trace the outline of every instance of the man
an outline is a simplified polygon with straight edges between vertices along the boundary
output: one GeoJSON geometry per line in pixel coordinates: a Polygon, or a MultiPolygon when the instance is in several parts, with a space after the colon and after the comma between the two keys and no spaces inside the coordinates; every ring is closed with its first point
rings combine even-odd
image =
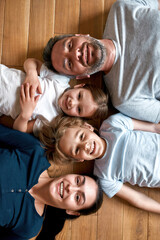
{"type": "Polygon", "coordinates": [[[85,78],[96,72],[100,71],[104,71],[104,81],[109,91],[113,106],[123,113],[133,118],[147,121],[156,122],[160,122],[160,80],[160,65],[159,61],[160,55],[160,14],[157,0],[118,0],[111,8],[107,21],[104,33],[104,39],[98,40],[83,35],[65,36],[61,36],[62,39],[54,42],[54,38],[50,40],[44,51],[44,60],[48,67],[54,66],[52,69],[62,74],[74,76],[78,79],[85,78]]]}

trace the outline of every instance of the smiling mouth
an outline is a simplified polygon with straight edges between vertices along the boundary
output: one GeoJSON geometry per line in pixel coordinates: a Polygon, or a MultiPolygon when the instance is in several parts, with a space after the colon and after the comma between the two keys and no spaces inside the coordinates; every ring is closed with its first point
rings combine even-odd
{"type": "Polygon", "coordinates": [[[95,152],[96,144],[95,146],[95,141],[92,143],[90,155],[94,153],[95,152]]]}
{"type": "Polygon", "coordinates": [[[63,199],[64,192],[63,188],[64,190],[64,183],[62,181],[60,184],[60,189],[59,190],[61,199],[62,197],[63,199]]]}
{"type": "Polygon", "coordinates": [[[84,66],[88,66],[89,64],[89,48],[87,43],[84,43],[82,51],[82,61],[84,66]]]}

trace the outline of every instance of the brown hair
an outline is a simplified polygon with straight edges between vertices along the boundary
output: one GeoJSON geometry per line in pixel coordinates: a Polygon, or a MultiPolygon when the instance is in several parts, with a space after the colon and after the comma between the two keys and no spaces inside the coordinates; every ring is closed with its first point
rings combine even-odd
{"type": "MultiPolygon", "coordinates": [[[[61,35],[50,38],[45,47],[43,51],[43,56],[42,54],[44,62],[48,69],[49,69],[55,72],[56,73],[58,73],[55,68],[54,68],[52,64],[51,57],[52,50],[54,46],[58,41],[63,39],[66,38],[74,36],[74,34],[70,34],[66,35],[61,35]]],[[[72,78],[74,77],[72,76],[71,76],[72,78]]]]}
{"type": "Polygon", "coordinates": [[[47,125],[44,125],[42,129],[39,134],[40,141],[41,141],[44,146],[45,150],[46,148],[46,153],[48,160],[57,164],[69,163],[75,161],[77,160],[72,158],[62,153],[62,152],[59,147],[59,142],[61,138],[64,134],[67,128],[80,126],[78,127],[84,126],[85,122],[82,118],[74,117],[68,117],[61,114],[54,118],[52,122],[47,125]]]}
{"type": "Polygon", "coordinates": [[[108,116],[108,99],[109,97],[107,93],[103,93],[105,92],[100,88],[97,88],[96,86],[89,84],[85,84],[83,88],[84,88],[90,91],[92,95],[94,100],[98,106],[95,112],[92,116],[91,119],[98,119],[103,120],[107,118],[108,116]]]}

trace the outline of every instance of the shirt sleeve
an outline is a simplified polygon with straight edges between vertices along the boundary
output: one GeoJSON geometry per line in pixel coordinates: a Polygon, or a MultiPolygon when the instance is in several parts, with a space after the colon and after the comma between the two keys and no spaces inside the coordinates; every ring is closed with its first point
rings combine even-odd
{"type": "Polygon", "coordinates": [[[55,73],[47,68],[45,65],[46,64],[42,64],[40,71],[40,76],[42,79],[46,78],[52,81],[56,81],[63,85],[63,84],[65,85],[69,83],[70,79],[69,77],[61,75],[57,73],[55,73]]]}
{"type": "Polygon", "coordinates": [[[106,195],[110,198],[111,198],[119,192],[123,184],[121,181],[118,181],[114,180],[116,181],[111,181],[104,179],[100,179],[102,189],[106,195]]]}
{"type": "Polygon", "coordinates": [[[158,11],[158,0],[117,0],[117,2],[125,2],[127,4],[128,3],[133,5],[134,4],[143,5],[141,6],[148,7],[153,9],[157,9],[158,11]]]}
{"type": "Polygon", "coordinates": [[[137,120],[147,121],[151,122],[158,123],[160,122],[160,101],[156,99],[138,99],[140,100],[130,102],[132,101],[122,103],[121,105],[115,107],[119,110],[119,111],[125,114],[126,114],[132,118],[139,119],[137,120]]]}
{"type": "Polygon", "coordinates": [[[119,129],[126,129],[133,130],[133,122],[131,118],[121,113],[117,113],[117,114],[112,115],[102,123],[100,130],[100,134],[102,134],[102,132],[110,131],[112,128],[119,129]]]}
{"type": "Polygon", "coordinates": [[[40,146],[40,143],[38,139],[36,139],[33,135],[26,133],[21,132],[10,128],[8,128],[0,124],[0,144],[6,144],[6,146],[8,146],[16,148],[22,151],[24,151],[37,146],[40,146]]]}

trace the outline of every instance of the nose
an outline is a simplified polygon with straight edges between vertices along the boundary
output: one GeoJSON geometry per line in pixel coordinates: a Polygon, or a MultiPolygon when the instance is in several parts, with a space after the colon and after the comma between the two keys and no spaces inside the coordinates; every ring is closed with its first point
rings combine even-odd
{"type": "Polygon", "coordinates": [[[68,184],[65,189],[66,189],[67,193],[69,194],[75,192],[79,190],[79,186],[70,184],[68,184]]]}
{"type": "Polygon", "coordinates": [[[68,108],[69,110],[73,108],[73,106],[74,108],[76,104],[76,100],[74,98],[68,97],[68,108]]]}
{"type": "Polygon", "coordinates": [[[77,60],[79,61],[81,56],[81,52],[79,48],[73,48],[72,50],[67,53],[68,57],[72,59],[77,60]]]}
{"type": "Polygon", "coordinates": [[[77,49],[76,50],[76,59],[79,60],[81,56],[81,52],[79,48],[77,49]]]}

